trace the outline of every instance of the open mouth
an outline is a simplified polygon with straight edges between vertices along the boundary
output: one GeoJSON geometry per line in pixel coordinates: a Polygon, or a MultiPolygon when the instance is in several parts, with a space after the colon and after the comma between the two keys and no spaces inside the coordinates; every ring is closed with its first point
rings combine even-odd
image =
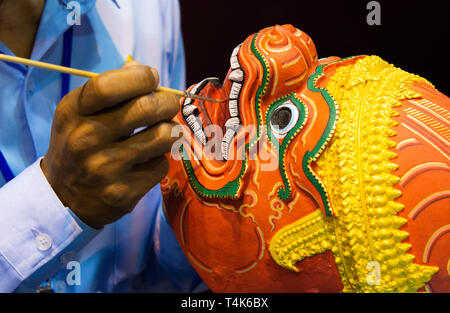
{"type": "Polygon", "coordinates": [[[238,131],[242,125],[239,110],[239,100],[242,88],[245,81],[245,75],[243,70],[239,61],[238,55],[241,45],[239,45],[233,51],[230,60],[231,68],[223,84],[221,86],[218,78],[207,78],[190,88],[188,92],[192,94],[199,95],[219,100],[224,99],[219,103],[212,102],[201,100],[193,99],[189,97],[185,98],[182,104],[182,116],[196,139],[204,146],[211,138],[209,133],[204,130],[210,125],[218,126],[222,129],[221,152],[223,160],[228,160],[230,144],[238,131]]]}

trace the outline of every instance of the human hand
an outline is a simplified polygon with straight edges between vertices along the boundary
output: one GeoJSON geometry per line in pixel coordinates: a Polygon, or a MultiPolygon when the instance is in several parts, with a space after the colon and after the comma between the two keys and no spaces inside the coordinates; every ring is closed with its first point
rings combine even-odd
{"type": "Polygon", "coordinates": [[[142,197],[166,175],[168,170],[168,161],[164,155],[179,137],[172,136],[172,130],[177,124],[169,121],[176,115],[180,107],[177,97],[170,93],[155,91],[159,83],[159,77],[156,70],[135,62],[128,62],[122,69],[106,72],[90,80],[84,85],[66,95],[56,108],[52,128],[49,149],[42,161],[41,167],[45,176],[63,204],[68,207],[82,220],[91,227],[100,228],[119,219],[124,215],[131,212],[142,197]],[[134,130],[141,127],[149,127],[133,136],[134,130]]]}

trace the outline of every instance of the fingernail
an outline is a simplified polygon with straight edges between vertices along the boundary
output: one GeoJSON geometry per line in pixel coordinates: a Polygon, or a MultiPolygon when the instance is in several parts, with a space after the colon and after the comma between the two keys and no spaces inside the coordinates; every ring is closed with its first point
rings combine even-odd
{"type": "Polygon", "coordinates": [[[156,83],[157,87],[159,84],[159,74],[157,70],[156,69],[152,67],[151,70],[153,74],[154,78],[155,77],[156,81],[157,85],[156,83]]]}

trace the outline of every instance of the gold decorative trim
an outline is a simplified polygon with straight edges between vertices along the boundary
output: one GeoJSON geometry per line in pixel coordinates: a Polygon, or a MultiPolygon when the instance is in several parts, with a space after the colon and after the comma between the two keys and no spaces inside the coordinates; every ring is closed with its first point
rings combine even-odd
{"type": "Polygon", "coordinates": [[[334,254],[345,292],[414,292],[423,287],[439,269],[413,263],[415,257],[406,252],[411,248],[410,244],[402,242],[409,234],[398,229],[408,221],[396,215],[405,206],[395,200],[401,195],[401,191],[393,187],[401,180],[391,173],[399,167],[390,160],[398,156],[390,149],[397,144],[389,138],[397,133],[392,128],[398,124],[390,117],[399,115],[393,108],[400,106],[402,99],[420,99],[421,95],[407,88],[413,82],[426,80],[397,68],[376,56],[367,56],[352,64],[339,67],[329,81],[326,89],[339,105],[340,115],[334,135],[329,144],[317,161],[317,173],[329,192],[331,206],[336,216],[327,218],[317,211],[278,231],[271,240],[269,251],[273,258],[280,266],[296,271],[295,263],[307,257],[330,250],[334,254]],[[373,265],[378,265],[377,279],[373,279],[373,265]]]}
{"type": "Polygon", "coordinates": [[[293,223],[285,227],[276,233],[272,238],[269,250],[275,262],[281,266],[294,271],[298,271],[294,264],[313,255],[327,251],[331,248],[330,239],[330,231],[329,226],[325,222],[325,218],[319,209],[316,211],[293,223]]]}

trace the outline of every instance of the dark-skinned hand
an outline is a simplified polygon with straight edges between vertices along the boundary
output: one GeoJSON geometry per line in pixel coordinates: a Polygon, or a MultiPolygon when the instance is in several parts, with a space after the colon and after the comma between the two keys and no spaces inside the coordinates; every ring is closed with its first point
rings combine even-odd
{"type": "Polygon", "coordinates": [[[124,215],[131,212],[141,198],[168,173],[168,161],[164,154],[170,151],[171,145],[180,138],[172,135],[172,130],[177,124],[170,121],[180,109],[177,97],[170,93],[155,90],[160,82],[157,70],[130,61],[122,69],[109,71],[89,80],[86,84],[66,95],[57,106],[53,121],[49,149],[41,163],[41,168],[48,181],[63,204],[68,207],[83,221],[91,227],[100,228],[119,219],[124,215]],[[143,127],[148,128],[134,135],[134,130],[143,127]]]}

